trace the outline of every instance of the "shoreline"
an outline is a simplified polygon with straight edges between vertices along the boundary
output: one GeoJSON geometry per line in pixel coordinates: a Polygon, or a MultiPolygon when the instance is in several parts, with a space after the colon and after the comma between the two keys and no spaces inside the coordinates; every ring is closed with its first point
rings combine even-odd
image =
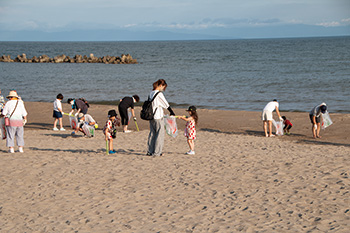
{"type": "MultiPolygon", "coordinates": [[[[215,109],[198,109],[199,121],[197,130],[202,131],[242,135],[251,135],[259,137],[264,137],[261,116],[261,112],[251,111],[213,110],[215,109]]],[[[281,112],[281,115],[285,115],[292,123],[291,135],[286,135],[279,137],[275,137],[279,140],[294,141],[304,143],[345,146],[350,146],[350,139],[347,131],[350,127],[350,114],[338,113],[329,113],[334,124],[324,130],[321,130],[322,139],[312,139],[311,124],[308,116],[308,112],[281,112]]],[[[52,103],[46,102],[24,102],[28,113],[28,122],[24,130],[41,129],[53,129],[53,124],[52,112],[53,110],[52,103]]],[[[118,105],[111,105],[91,104],[88,113],[98,122],[100,131],[107,119],[107,111],[111,109],[118,109],[118,105]]],[[[139,115],[141,107],[136,105],[135,112],[140,130],[149,130],[148,122],[140,119],[139,115]]],[[[175,115],[186,115],[185,108],[174,108],[175,115]]],[[[64,127],[69,131],[69,118],[64,116],[63,121],[64,127]]],[[[177,122],[179,129],[183,130],[185,126],[185,122],[179,119],[177,122]]],[[[64,113],[70,111],[70,106],[66,103],[62,103],[64,113]]],[[[136,130],[135,124],[130,121],[129,130],[136,130]]],[[[120,126],[117,131],[122,131],[120,126]]],[[[278,117],[274,112],[274,118],[278,117]]]]}

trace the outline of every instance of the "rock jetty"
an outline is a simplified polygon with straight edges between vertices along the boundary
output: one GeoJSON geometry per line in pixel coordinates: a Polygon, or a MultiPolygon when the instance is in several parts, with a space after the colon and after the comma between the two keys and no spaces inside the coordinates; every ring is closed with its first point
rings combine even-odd
{"type": "Polygon", "coordinates": [[[26,54],[21,54],[23,55],[18,55],[16,58],[12,59],[10,55],[4,55],[0,57],[0,62],[10,62],[33,63],[93,63],[116,64],[138,64],[137,60],[132,58],[133,57],[129,54],[123,54],[119,57],[120,56],[111,56],[95,57],[92,53],[88,58],[85,54],[84,56],[80,55],[75,55],[74,57],[70,57],[65,55],[60,55],[53,58],[51,58],[47,55],[43,55],[38,57],[35,56],[31,58],[27,58],[26,54]]]}

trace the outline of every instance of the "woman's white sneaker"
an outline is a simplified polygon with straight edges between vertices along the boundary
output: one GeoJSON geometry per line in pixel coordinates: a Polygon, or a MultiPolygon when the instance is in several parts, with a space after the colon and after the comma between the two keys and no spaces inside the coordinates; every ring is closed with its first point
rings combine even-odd
{"type": "Polygon", "coordinates": [[[19,152],[22,153],[24,152],[23,147],[19,147],[19,152]]]}
{"type": "Polygon", "coordinates": [[[189,150],[191,151],[186,152],[187,155],[195,155],[195,151],[189,150]]]}

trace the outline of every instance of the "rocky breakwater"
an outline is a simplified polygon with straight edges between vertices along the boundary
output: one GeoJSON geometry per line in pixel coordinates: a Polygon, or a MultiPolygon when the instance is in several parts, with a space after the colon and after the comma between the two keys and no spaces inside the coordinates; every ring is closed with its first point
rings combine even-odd
{"type": "Polygon", "coordinates": [[[38,57],[35,56],[31,58],[27,58],[26,54],[21,54],[23,55],[18,55],[16,58],[12,59],[10,55],[4,55],[0,57],[0,62],[10,62],[33,63],[93,63],[116,64],[138,64],[137,60],[132,58],[133,57],[129,54],[123,54],[119,57],[120,56],[111,56],[95,57],[92,53],[88,58],[85,54],[84,56],[80,55],[75,55],[74,57],[70,57],[65,55],[60,55],[53,58],[51,58],[47,55],[43,55],[38,57]]]}

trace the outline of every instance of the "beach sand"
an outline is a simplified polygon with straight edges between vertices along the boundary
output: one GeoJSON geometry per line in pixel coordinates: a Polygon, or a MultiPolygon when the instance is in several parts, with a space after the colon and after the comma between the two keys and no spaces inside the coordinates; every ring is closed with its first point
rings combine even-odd
{"type": "MultiPolygon", "coordinates": [[[[264,138],[259,112],[199,110],[199,124],[197,128],[196,155],[190,156],[184,154],[188,148],[183,132],[184,122],[178,120],[179,134],[176,138],[166,136],[163,157],[145,157],[148,133],[148,122],[139,120],[140,133],[135,131],[135,126],[132,121],[130,127],[133,132],[126,134],[118,132],[114,145],[118,152],[114,155],[106,155],[104,137],[101,130],[107,118],[107,111],[115,106],[92,105],[88,111],[98,122],[100,127],[94,138],[74,137],[70,136],[70,130],[63,132],[52,131],[52,103],[25,102],[28,113],[28,123],[25,127],[25,153],[6,154],[5,140],[1,142],[0,177],[0,232],[348,232],[350,227],[350,168],[349,114],[330,114],[334,124],[322,132],[323,139],[314,140],[311,136],[311,124],[306,113],[283,113],[294,125],[289,136],[264,138]]],[[[174,109],[179,116],[187,113],[183,109],[174,109]]],[[[68,130],[68,117],[63,120],[68,130]]],[[[63,109],[67,112],[69,106],[65,104],[63,109]]],[[[135,110],[138,117],[140,108],[135,110]]]]}

